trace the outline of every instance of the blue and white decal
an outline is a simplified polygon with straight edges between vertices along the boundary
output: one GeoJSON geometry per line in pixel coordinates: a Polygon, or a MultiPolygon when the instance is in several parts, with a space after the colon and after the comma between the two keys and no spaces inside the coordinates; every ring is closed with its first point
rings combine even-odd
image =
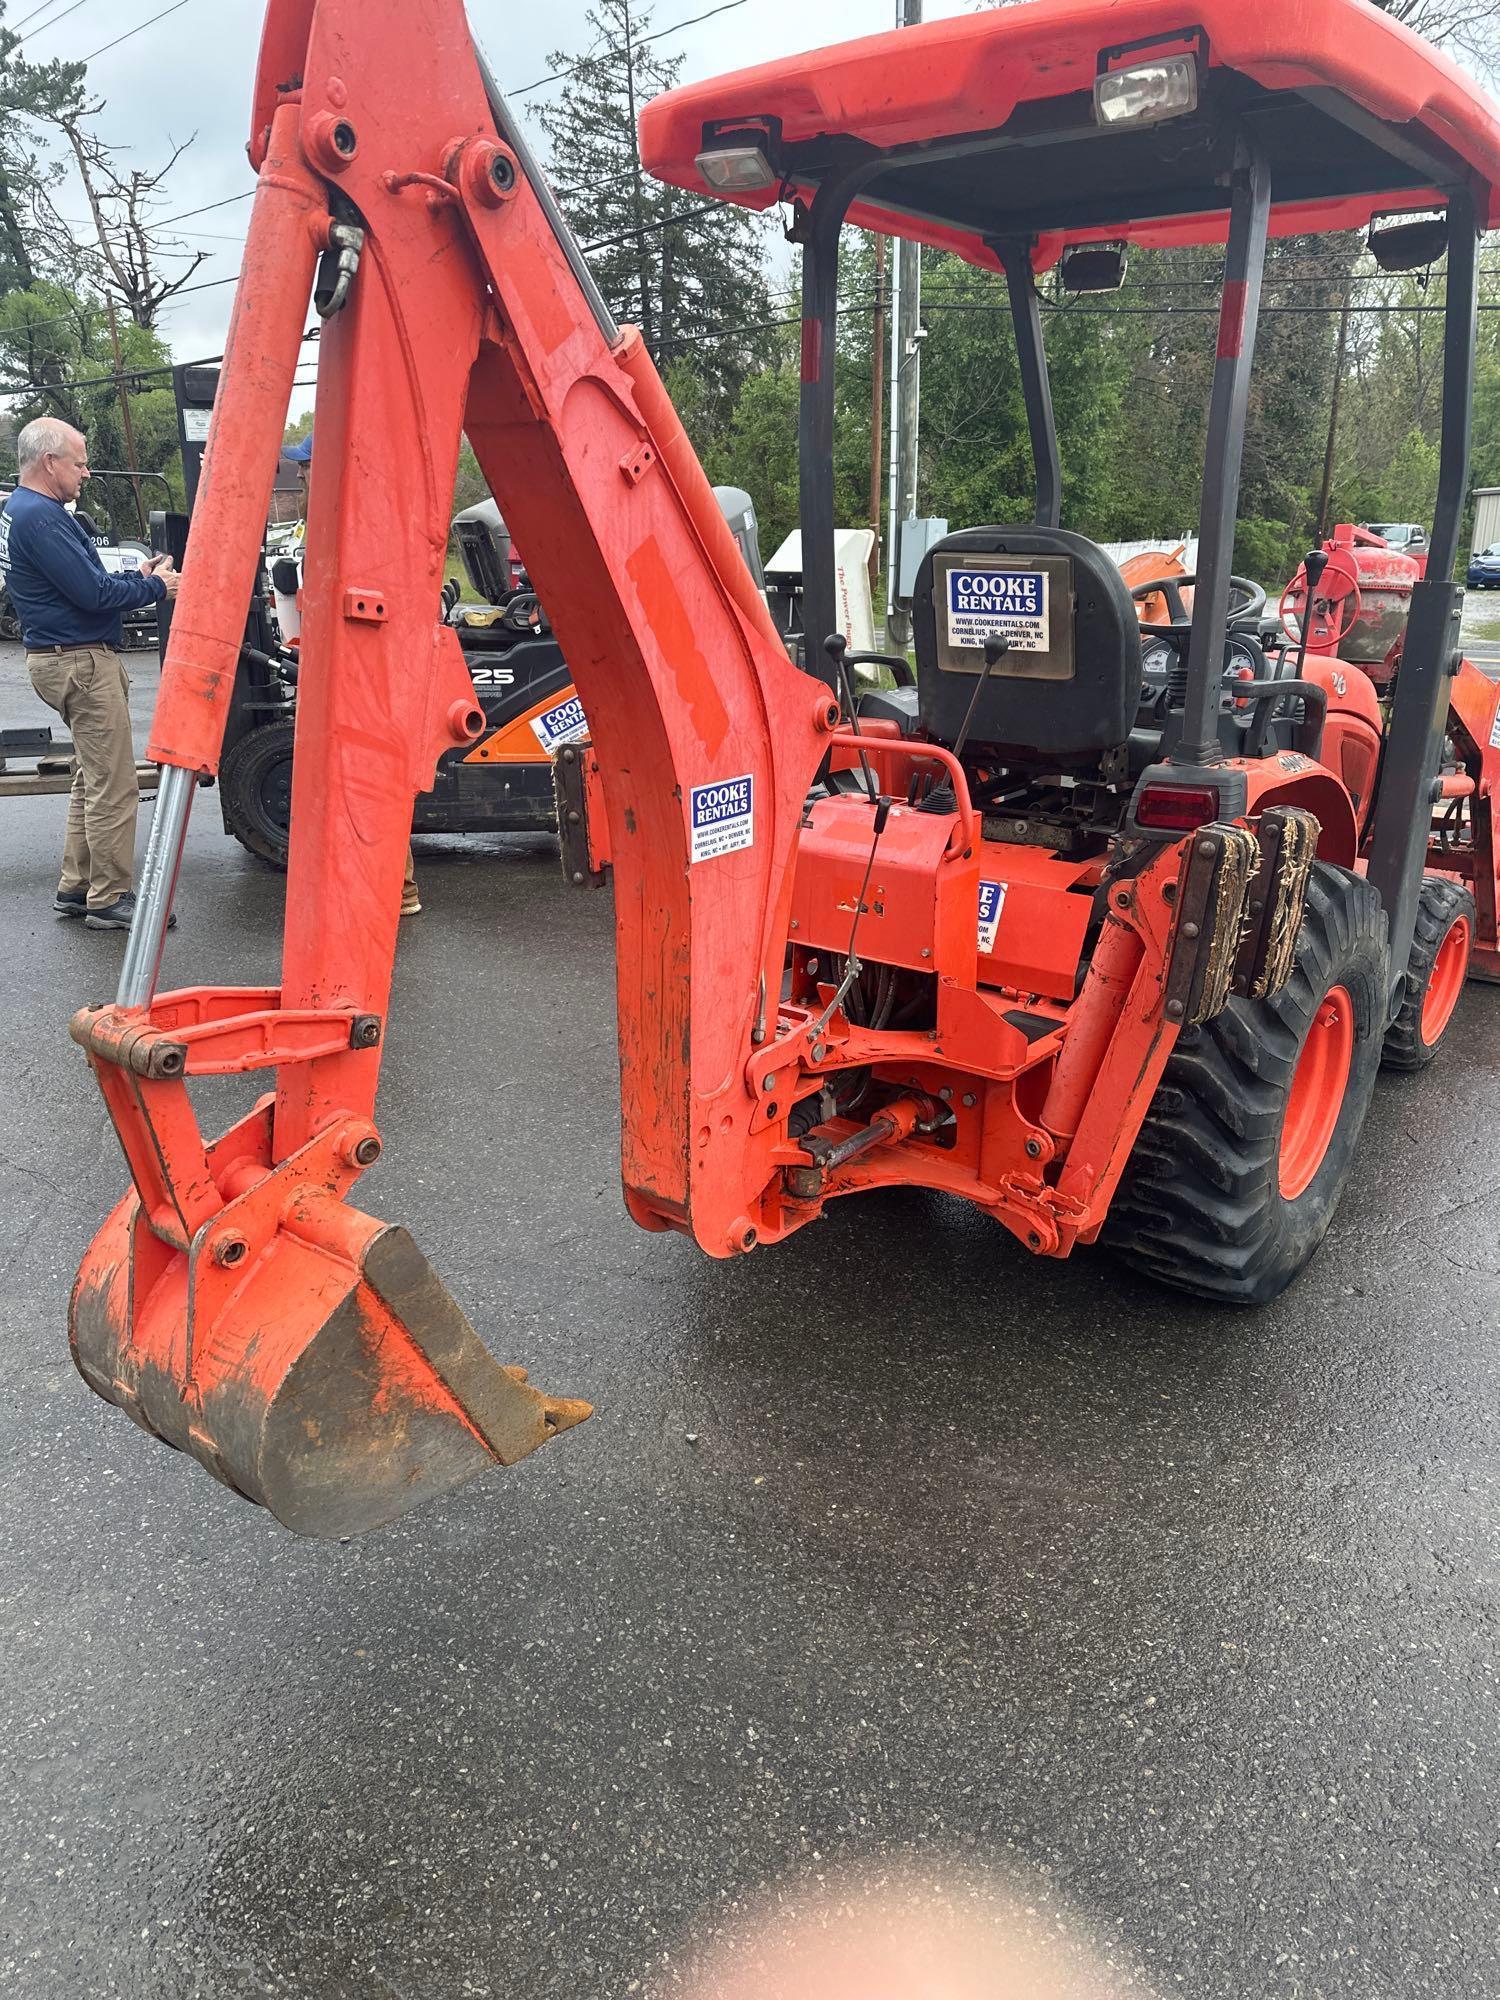
{"type": "Polygon", "coordinates": [[[689,796],[690,828],[690,862],[697,863],[753,846],[753,778],[746,775],[692,787],[689,796]]]}
{"type": "Polygon", "coordinates": [[[951,647],[980,650],[991,635],[1005,637],[1013,651],[1044,652],[1050,651],[1049,577],[1045,570],[1010,567],[955,567],[946,572],[947,641],[951,647]]]}
{"type": "Polygon", "coordinates": [[[576,695],[532,719],[531,726],[545,752],[551,757],[560,747],[584,738],[588,732],[588,724],[580,701],[576,695]]]}
{"type": "Polygon", "coordinates": [[[1008,884],[982,879],[979,885],[978,918],[978,948],[981,955],[993,954],[999,923],[1008,884]]]}

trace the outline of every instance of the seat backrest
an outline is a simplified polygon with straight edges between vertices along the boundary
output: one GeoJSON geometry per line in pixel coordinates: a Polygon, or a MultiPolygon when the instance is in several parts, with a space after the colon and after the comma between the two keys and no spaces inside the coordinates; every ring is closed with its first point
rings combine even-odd
{"type": "Polygon", "coordinates": [[[1141,645],[1133,603],[1116,566],[1092,541],[1071,532],[1028,526],[972,528],[948,535],[926,554],[918,574],[912,607],[921,728],[926,737],[952,745],[963,726],[984,663],[984,641],[997,632],[1010,647],[990,672],[968,733],[969,743],[996,747],[1018,761],[1085,765],[1128,741],[1141,691],[1141,645]]]}

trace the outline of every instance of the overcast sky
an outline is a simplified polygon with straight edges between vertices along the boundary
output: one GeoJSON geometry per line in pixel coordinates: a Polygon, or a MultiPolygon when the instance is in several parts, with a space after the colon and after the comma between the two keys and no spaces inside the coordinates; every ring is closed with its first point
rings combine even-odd
{"type": "MultiPolygon", "coordinates": [[[[195,130],[197,139],[171,177],[171,201],[158,212],[171,215],[243,193],[253,184],[244,151],[263,4],[258,0],[180,0],[169,14],[133,35],[130,30],[162,13],[171,0],[47,0],[8,0],[6,19],[23,32],[23,53],[32,60],[89,58],[118,37],[128,37],[90,62],[90,85],[108,103],[98,125],[106,140],[130,148],[131,164],[153,167],[195,130]]],[[[743,0],[661,42],[661,50],[685,55],[684,80],[691,80],[884,29],[894,24],[897,0],[743,0]]],[[[469,0],[470,19],[503,88],[514,93],[548,73],[553,50],[584,51],[588,0],[550,0],[543,6],[517,4],[517,0],[469,0]]],[[[222,348],[235,289],[227,284],[176,298],[165,308],[160,326],[179,360],[212,355],[222,348]]],[[[250,203],[245,201],[194,217],[172,233],[210,255],[191,281],[200,286],[237,270],[250,203]]],[[[656,31],[705,12],[723,0],[655,0],[650,27],[656,31]]],[[[966,12],[965,0],[927,0],[926,19],[966,12]]],[[[76,183],[58,205],[73,219],[85,213],[76,183]]],[[[524,112],[545,100],[539,92],[519,100],[524,112]]],[[[534,119],[527,128],[542,151],[534,119]]]]}

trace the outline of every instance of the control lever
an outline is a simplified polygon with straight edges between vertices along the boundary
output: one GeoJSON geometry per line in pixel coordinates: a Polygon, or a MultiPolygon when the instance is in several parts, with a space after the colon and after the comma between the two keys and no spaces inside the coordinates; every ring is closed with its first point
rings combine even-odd
{"type": "Polygon", "coordinates": [[[1297,662],[1297,675],[1301,678],[1305,663],[1313,619],[1313,608],[1316,592],[1328,567],[1330,558],[1326,551],[1320,548],[1309,552],[1304,563],[1306,589],[1297,662]]]}
{"type": "Polygon", "coordinates": [[[992,673],[1010,649],[1009,641],[998,634],[992,634],[983,642],[985,664],[980,674],[953,752],[955,758],[960,758],[967,742],[983,691],[992,673]]]}
{"type": "MultiPolygon", "coordinates": [[[[834,667],[843,703],[847,711],[851,730],[858,737],[862,736],[852,682],[846,659],[848,642],[842,632],[835,632],[825,639],[823,648],[834,667]]],[[[859,755],[866,788],[872,804],[878,800],[879,791],[868,759],[861,747],[859,755]]]]}
{"type": "Polygon", "coordinates": [[[298,680],[299,655],[280,647],[272,654],[246,643],[240,647],[241,657],[250,664],[259,666],[266,671],[278,673],[294,686],[298,680]]]}

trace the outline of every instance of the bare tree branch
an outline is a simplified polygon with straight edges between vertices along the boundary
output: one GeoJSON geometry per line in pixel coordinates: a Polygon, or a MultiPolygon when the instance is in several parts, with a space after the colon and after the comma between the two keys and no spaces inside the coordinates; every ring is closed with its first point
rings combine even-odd
{"type": "MultiPolygon", "coordinates": [[[[114,151],[85,123],[103,109],[102,102],[59,113],[53,121],[69,142],[85,193],[106,283],[115,289],[136,325],[154,329],[162,303],[183,287],[210,252],[190,252],[174,246],[173,240],[156,236],[149,206],[193,138],[175,146],[166,162],[155,170],[121,169],[114,151]],[[178,255],[189,257],[186,267],[170,277],[161,270],[161,258],[178,255]]],[[[44,194],[38,200],[49,212],[47,233],[73,245],[72,232],[44,194]]]]}

